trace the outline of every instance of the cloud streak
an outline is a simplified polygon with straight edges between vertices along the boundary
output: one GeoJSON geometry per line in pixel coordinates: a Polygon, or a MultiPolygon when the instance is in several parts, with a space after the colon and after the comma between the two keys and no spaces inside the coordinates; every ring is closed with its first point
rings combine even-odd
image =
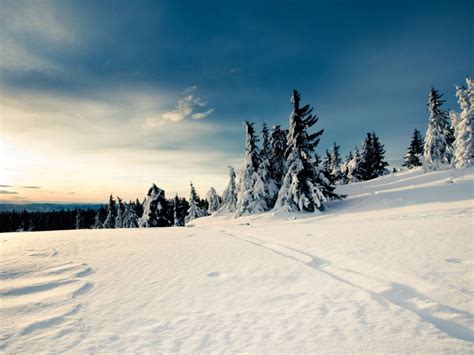
{"type": "Polygon", "coordinates": [[[6,194],[4,195],[14,194],[18,194],[18,192],[11,191],[5,190],[0,190],[0,194],[6,194]]]}
{"type": "Polygon", "coordinates": [[[163,113],[158,117],[148,117],[145,122],[145,125],[149,127],[154,127],[162,123],[169,122],[180,122],[188,118],[199,120],[207,117],[214,112],[214,108],[211,108],[206,111],[200,112],[193,112],[198,108],[203,108],[207,106],[207,103],[203,101],[197,94],[197,86],[192,86],[185,89],[172,110],[163,113]]]}

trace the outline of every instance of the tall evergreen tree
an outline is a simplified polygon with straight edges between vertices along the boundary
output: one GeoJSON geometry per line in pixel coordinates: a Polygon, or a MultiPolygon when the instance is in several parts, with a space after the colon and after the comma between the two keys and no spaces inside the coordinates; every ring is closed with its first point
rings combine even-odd
{"type": "Polygon", "coordinates": [[[221,197],[219,196],[214,188],[215,187],[211,187],[207,193],[206,198],[208,202],[208,211],[209,213],[213,213],[218,211],[221,205],[222,201],[221,197]]]}
{"type": "Polygon", "coordinates": [[[300,94],[294,89],[291,101],[293,106],[293,110],[290,116],[290,123],[289,132],[287,138],[287,147],[285,152],[286,162],[286,173],[276,201],[275,208],[285,208],[289,211],[307,211],[324,210],[326,200],[337,198],[341,198],[334,192],[334,188],[313,165],[312,156],[323,132],[323,130],[310,134],[308,130],[316,124],[318,120],[316,116],[312,114],[312,108],[308,105],[300,107],[300,94]]]}
{"type": "Polygon", "coordinates": [[[360,167],[360,173],[363,180],[368,180],[384,175],[389,171],[385,168],[389,165],[384,159],[385,152],[383,144],[380,143],[379,139],[373,131],[372,133],[369,132],[364,140],[363,139],[360,167]]]}
{"type": "Polygon", "coordinates": [[[266,123],[264,122],[262,125],[261,137],[262,141],[261,149],[260,154],[263,156],[267,157],[267,159],[270,159],[271,153],[271,149],[270,136],[268,128],[266,123]]]}
{"type": "Polygon", "coordinates": [[[402,165],[408,168],[414,168],[412,167],[422,166],[423,147],[424,145],[423,138],[420,133],[417,129],[415,129],[409,146],[406,154],[404,158],[404,162],[402,165]]]}
{"type": "Polygon", "coordinates": [[[234,169],[232,166],[228,166],[229,170],[229,182],[223,193],[222,199],[222,203],[219,211],[224,213],[229,212],[235,212],[237,203],[237,190],[238,192],[236,181],[236,174],[234,169]]]}
{"type": "Polygon", "coordinates": [[[203,217],[207,215],[207,213],[200,207],[199,206],[199,201],[200,199],[191,181],[190,185],[191,189],[190,191],[189,206],[186,217],[185,222],[188,223],[195,219],[203,217]]]}
{"type": "Polygon", "coordinates": [[[453,152],[452,144],[454,140],[454,135],[448,120],[448,113],[441,108],[442,104],[445,100],[441,100],[442,96],[438,91],[432,88],[429,95],[428,110],[430,114],[428,127],[425,139],[424,152],[424,159],[426,163],[426,168],[435,170],[438,169],[440,164],[445,163],[450,163],[452,158],[453,152]]]}
{"type": "Polygon", "coordinates": [[[340,146],[335,143],[337,142],[334,142],[331,151],[331,168],[330,172],[332,177],[335,182],[339,182],[342,178],[341,167],[342,162],[341,161],[340,150],[340,146]]]}
{"type": "Polygon", "coordinates": [[[76,216],[75,229],[80,229],[84,228],[84,220],[79,209],[77,209],[76,216]]]}
{"type": "Polygon", "coordinates": [[[129,203],[124,205],[124,209],[122,227],[125,228],[138,228],[138,217],[136,213],[136,207],[134,203],[130,201],[129,203]]]}
{"type": "Polygon", "coordinates": [[[115,228],[121,228],[125,226],[123,224],[124,220],[125,206],[122,200],[118,197],[117,198],[117,215],[115,219],[115,228]]]}
{"type": "Polygon", "coordinates": [[[326,150],[325,155],[323,162],[323,166],[326,173],[327,178],[333,183],[340,182],[342,178],[341,167],[340,146],[334,142],[330,150],[326,150]]]}
{"type": "Polygon", "coordinates": [[[271,150],[270,151],[269,161],[272,168],[271,173],[274,180],[277,186],[281,186],[285,173],[285,163],[286,159],[285,156],[286,142],[287,130],[281,130],[280,125],[272,126],[270,141],[271,150]]]}
{"type": "Polygon", "coordinates": [[[138,198],[137,198],[134,204],[135,212],[137,216],[142,216],[143,214],[143,203],[140,202],[138,198]]]}
{"type": "Polygon", "coordinates": [[[269,171],[269,163],[267,158],[259,153],[256,143],[258,139],[255,134],[253,123],[245,121],[246,135],[246,143],[244,167],[242,171],[241,182],[239,190],[236,211],[236,217],[244,215],[266,211],[272,208],[274,197],[277,191],[276,186],[270,176],[269,171]]]}
{"type": "Polygon", "coordinates": [[[451,115],[457,118],[452,122],[455,130],[455,150],[454,154],[455,166],[459,169],[474,164],[474,146],[473,142],[474,120],[474,82],[471,78],[467,78],[466,81],[468,88],[461,87],[457,87],[456,94],[461,111],[459,114],[451,115]]]}
{"type": "Polygon", "coordinates": [[[100,219],[100,211],[97,211],[96,215],[95,216],[94,223],[92,228],[95,229],[101,229],[102,227],[102,223],[100,219]]]}
{"type": "Polygon", "coordinates": [[[112,195],[110,195],[109,200],[109,202],[107,208],[107,215],[105,220],[103,224],[103,228],[108,228],[106,229],[115,228],[115,219],[117,215],[117,211],[116,202],[112,195]]]}
{"type": "Polygon", "coordinates": [[[350,182],[349,179],[349,164],[350,162],[353,158],[352,151],[350,151],[348,155],[346,157],[344,161],[341,165],[341,183],[343,184],[347,184],[350,182]]]}
{"type": "Polygon", "coordinates": [[[167,202],[165,198],[165,191],[153,184],[151,188],[148,191],[143,207],[143,214],[139,221],[139,227],[145,228],[152,227],[157,227],[170,226],[171,222],[166,218],[166,214],[167,202]]]}
{"type": "Polygon", "coordinates": [[[348,181],[351,183],[357,182],[363,180],[362,172],[361,171],[362,159],[360,151],[358,147],[355,147],[354,151],[352,154],[352,159],[349,161],[348,166],[348,181]]]}

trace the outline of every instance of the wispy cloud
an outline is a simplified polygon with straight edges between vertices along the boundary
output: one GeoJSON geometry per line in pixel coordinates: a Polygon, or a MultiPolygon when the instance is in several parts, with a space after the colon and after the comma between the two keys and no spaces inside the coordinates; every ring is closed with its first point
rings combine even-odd
{"type": "Polygon", "coordinates": [[[27,189],[39,189],[42,187],[38,186],[22,186],[22,188],[27,189]]]}
{"type": "Polygon", "coordinates": [[[11,185],[0,185],[0,187],[4,188],[7,187],[14,187],[11,185]]]}
{"type": "Polygon", "coordinates": [[[6,194],[4,195],[13,194],[18,194],[18,192],[5,190],[0,190],[0,194],[6,194]]]}
{"type": "Polygon", "coordinates": [[[147,118],[145,122],[145,126],[154,127],[165,122],[179,122],[184,120],[189,117],[192,119],[203,119],[209,116],[214,111],[213,107],[203,112],[194,112],[196,108],[202,108],[207,106],[207,103],[203,101],[197,94],[197,86],[192,86],[185,89],[175,105],[174,109],[163,113],[158,117],[152,116],[147,118]]]}

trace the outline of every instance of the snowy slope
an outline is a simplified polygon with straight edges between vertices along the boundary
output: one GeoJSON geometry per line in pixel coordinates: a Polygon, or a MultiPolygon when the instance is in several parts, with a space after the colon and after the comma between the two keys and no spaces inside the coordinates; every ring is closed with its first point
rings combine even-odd
{"type": "Polygon", "coordinates": [[[474,168],[458,171],[450,170],[425,174],[415,170],[339,188],[339,192],[350,195],[346,200],[332,204],[331,209],[323,213],[286,215],[271,213],[237,219],[224,216],[198,219],[190,228],[174,228],[70,231],[0,234],[1,259],[0,263],[1,351],[9,353],[22,352],[177,352],[181,353],[202,352],[323,352],[470,353],[474,352],[473,215],[473,190],[474,168]]]}

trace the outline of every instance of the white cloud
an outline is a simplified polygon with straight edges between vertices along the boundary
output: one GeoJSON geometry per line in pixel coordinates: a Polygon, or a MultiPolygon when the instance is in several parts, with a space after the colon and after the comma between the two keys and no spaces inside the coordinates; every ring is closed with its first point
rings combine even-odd
{"type": "Polygon", "coordinates": [[[214,112],[214,109],[212,108],[204,112],[199,112],[191,115],[191,118],[196,120],[203,119],[207,117],[214,112]]]}
{"type": "Polygon", "coordinates": [[[162,113],[159,117],[153,116],[146,118],[145,125],[149,127],[155,127],[161,123],[168,122],[179,122],[184,120],[189,117],[193,119],[203,119],[209,116],[214,111],[213,107],[204,112],[200,112],[192,113],[196,107],[206,107],[207,103],[203,101],[197,94],[197,86],[192,86],[187,88],[183,91],[182,96],[177,102],[173,110],[162,113]]]}

